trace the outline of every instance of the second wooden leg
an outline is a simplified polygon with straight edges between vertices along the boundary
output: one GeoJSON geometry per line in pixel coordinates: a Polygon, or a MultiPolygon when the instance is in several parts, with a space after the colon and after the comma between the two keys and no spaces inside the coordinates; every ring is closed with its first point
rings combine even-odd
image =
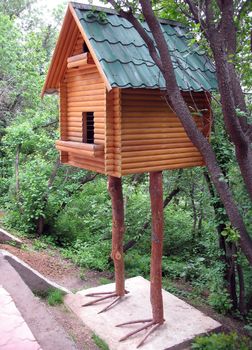
{"type": "Polygon", "coordinates": [[[117,296],[125,296],[125,283],[124,270],[123,247],[123,238],[125,229],[124,222],[124,208],[122,188],[122,183],[121,178],[117,178],[112,176],[108,176],[108,190],[111,198],[112,204],[112,218],[113,222],[112,225],[112,249],[111,256],[114,262],[115,275],[116,291],[115,291],[117,296]]]}
{"type": "Polygon", "coordinates": [[[152,308],[153,317],[153,321],[156,323],[162,324],[164,321],[163,303],[162,292],[162,264],[163,242],[163,229],[164,225],[163,210],[163,193],[162,176],[162,172],[151,172],[150,175],[150,185],[149,187],[151,204],[152,222],[152,235],[151,239],[152,241],[151,260],[150,283],[150,297],[152,308]]]}

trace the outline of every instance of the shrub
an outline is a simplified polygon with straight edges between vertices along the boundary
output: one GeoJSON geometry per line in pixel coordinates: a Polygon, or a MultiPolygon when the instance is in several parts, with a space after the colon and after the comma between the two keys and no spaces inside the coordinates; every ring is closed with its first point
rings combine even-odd
{"type": "Polygon", "coordinates": [[[110,252],[110,242],[97,240],[95,241],[85,242],[81,240],[77,239],[75,243],[67,248],[63,248],[62,251],[63,256],[72,260],[76,264],[82,267],[103,271],[109,268],[108,263],[110,252]]]}
{"type": "Polygon", "coordinates": [[[63,295],[62,291],[56,289],[54,290],[50,290],[48,291],[47,300],[48,304],[52,306],[58,305],[63,303],[63,295]]]}
{"type": "Polygon", "coordinates": [[[226,290],[224,289],[219,289],[218,291],[212,292],[210,294],[208,298],[208,301],[210,305],[211,306],[218,312],[225,315],[226,314],[230,311],[232,307],[232,303],[228,294],[226,290]]]}
{"type": "Polygon", "coordinates": [[[252,343],[249,338],[245,337],[241,337],[241,336],[234,332],[233,333],[227,334],[223,333],[217,334],[213,334],[209,336],[203,336],[197,337],[194,341],[192,345],[192,349],[195,350],[250,350],[252,347],[252,343]]]}

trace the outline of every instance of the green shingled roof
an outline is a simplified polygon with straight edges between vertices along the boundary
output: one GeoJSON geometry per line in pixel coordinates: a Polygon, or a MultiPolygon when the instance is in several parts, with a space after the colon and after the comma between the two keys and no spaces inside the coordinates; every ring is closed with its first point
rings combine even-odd
{"type": "MultiPolygon", "coordinates": [[[[73,6],[86,34],[87,35],[106,76],[109,82],[112,87],[129,88],[165,88],[165,82],[160,71],[153,61],[149,53],[147,46],[134,28],[128,21],[117,15],[115,11],[103,9],[106,13],[105,21],[100,21],[98,14],[100,7],[97,12],[90,12],[90,6],[76,3],[72,3],[73,6]]],[[[161,24],[163,32],[168,44],[178,85],[181,90],[208,91],[217,89],[217,84],[215,76],[215,68],[209,59],[196,44],[190,47],[189,43],[190,37],[185,27],[175,22],[162,20],[161,24]]],[[[150,36],[152,36],[146,22],[141,23],[150,36]]]]}

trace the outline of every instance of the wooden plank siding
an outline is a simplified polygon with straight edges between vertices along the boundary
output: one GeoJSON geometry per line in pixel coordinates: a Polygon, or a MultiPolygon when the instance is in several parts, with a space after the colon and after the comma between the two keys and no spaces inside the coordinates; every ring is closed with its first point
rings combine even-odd
{"type": "MultiPolygon", "coordinates": [[[[181,123],[178,118],[169,106],[159,90],[135,89],[123,89],[121,95],[122,125],[121,144],[122,148],[121,155],[121,175],[161,170],[183,168],[204,165],[202,157],[198,151],[188,138],[181,123]]],[[[203,111],[204,117],[196,115],[193,117],[197,125],[206,135],[209,130],[209,107],[205,95],[201,93],[184,93],[184,97],[191,110],[196,109],[203,111]]]]}

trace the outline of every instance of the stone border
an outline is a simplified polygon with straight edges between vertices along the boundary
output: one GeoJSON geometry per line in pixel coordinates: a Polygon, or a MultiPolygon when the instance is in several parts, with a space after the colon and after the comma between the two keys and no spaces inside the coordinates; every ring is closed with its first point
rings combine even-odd
{"type": "Polygon", "coordinates": [[[0,243],[6,243],[10,242],[15,244],[15,245],[20,247],[22,245],[22,241],[18,238],[8,232],[7,231],[0,227],[0,243]]]}
{"type": "Polygon", "coordinates": [[[5,260],[7,260],[9,263],[17,272],[33,292],[45,292],[51,289],[55,289],[60,290],[64,294],[72,294],[72,292],[66,288],[57,284],[57,283],[51,281],[38,272],[23,261],[14,255],[5,250],[0,249],[0,254],[2,254],[5,260]]]}

